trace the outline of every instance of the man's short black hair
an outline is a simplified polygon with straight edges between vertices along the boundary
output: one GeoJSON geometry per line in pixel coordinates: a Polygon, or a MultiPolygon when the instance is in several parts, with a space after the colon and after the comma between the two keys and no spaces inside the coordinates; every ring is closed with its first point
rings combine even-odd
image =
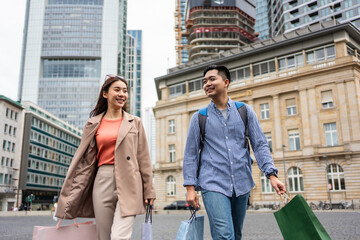
{"type": "Polygon", "coordinates": [[[223,66],[213,65],[211,65],[209,66],[204,69],[203,76],[205,76],[208,71],[216,69],[217,71],[218,69],[218,73],[221,77],[222,75],[223,80],[228,79],[230,84],[231,80],[230,73],[227,67],[223,66]]]}

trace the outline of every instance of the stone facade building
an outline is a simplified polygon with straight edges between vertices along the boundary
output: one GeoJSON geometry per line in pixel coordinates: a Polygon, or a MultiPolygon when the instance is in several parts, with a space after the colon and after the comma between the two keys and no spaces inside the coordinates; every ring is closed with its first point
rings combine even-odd
{"type": "MultiPolygon", "coordinates": [[[[202,91],[202,70],[210,64],[226,65],[231,71],[231,81],[228,93],[233,100],[246,102],[255,110],[272,152],[275,164],[279,171],[279,177],[286,185],[290,195],[301,194],[308,202],[329,201],[336,203],[343,201],[353,201],[357,208],[360,204],[360,61],[360,31],[350,23],[336,25],[331,21],[315,25],[264,41],[255,43],[214,56],[193,61],[169,70],[168,74],[155,79],[159,99],[154,110],[157,127],[157,158],[154,170],[157,195],[156,208],[161,210],[165,205],[177,200],[185,200],[185,189],[182,185],[183,181],[182,168],[184,151],[189,123],[193,113],[206,106],[210,100],[202,91]]],[[[252,169],[256,187],[252,190],[250,201],[252,205],[273,203],[281,201],[263,174],[256,165],[256,159],[252,169]]]]}

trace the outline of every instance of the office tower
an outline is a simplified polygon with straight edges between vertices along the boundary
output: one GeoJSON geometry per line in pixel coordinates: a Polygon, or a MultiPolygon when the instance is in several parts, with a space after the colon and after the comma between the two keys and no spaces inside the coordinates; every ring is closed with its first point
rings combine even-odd
{"type": "Polygon", "coordinates": [[[268,11],[268,5],[267,0],[256,0],[256,13],[255,28],[255,32],[259,34],[258,37],[260,40],[264,40],[269,38],[269,30],[268,11]]]}
{"type": "Polygon", "coordinates": [[[49,209],[49,205],[53,203],[54,197],[59,195],[63,183],[73,156],[80,143],[82,131],[65,122],[34,104],[30,102],[21,102],[25,108],[25,112],[22,147],[21,156],[20,181],[19,187],[22,191],[22,201],[30,205],[30,199],[34,209],[41,206],[44,209],[49,209]]]}
{"type": "Polygon", "coordinates": [[[0,149],[0,156],[1,160],[0,165],[0,211],[9,211],[13,208],[19,206],[19,199],[21,199],[21,194],[18,189],[19,177],[19,172],[21,157],[22,130],[23,128],[23,106],[19,103],[0,94],[0,143],[2,146],[0,149]]]}
{"type": "Polygon", "coordinates": [[[270,27],[270,36],[272,37],[298,29],[306,27],[306,26],[330,20],[341,23],[351,22],[360,29],[360,0],[337,0],[333,1],[327,0],[294,0],[290,1],[268,0],[268,12],[270,27]]]}
{"type": "Polygon", "coordinates": [[[218,54],[231,49],[246,45],[257,39],[254,34],[255,15],[255,0],[251,0],[247,1],[243,0],[231,0],[227,1],[221,0],[207,0],[203,1],[195,0],[188,0],[186,8],[186,33],[188,44],[189,61],[209,56],[218,54]]]}
{"type": "Polygon", "coordinates": [[[23,101],[31,101],[72,125],[82,128],[96,102],[100,87],[104,80],[106,74],[123,74],[125,67],[125,44],[124,40],[126,31],[126,0],[28,0],[26,9],[20,79],[18,97],[23,101]]]}
{"type": "Polygon", "coordinates": [[[127,105],[129,109],[126,109],[132,114],[141,117],[141,79],[142,71],[141,73],[142,65],[142,30],[128,30],[127,38],[126,57],[127,57],[126,64],[126,72],[125,77],[129,84],[130,88],[128,101],[127,105]]]}
{"type": "Polygon", "coordinates": [[[175,45],[176,53],[176,64],[179,65],[186,63],[188,60],[187,44],[187,40],[186,35],[182,34],[186,32],[185,22],[185,18],[186,0],[175,0],[175,35],[176,47],[175,45]]]}

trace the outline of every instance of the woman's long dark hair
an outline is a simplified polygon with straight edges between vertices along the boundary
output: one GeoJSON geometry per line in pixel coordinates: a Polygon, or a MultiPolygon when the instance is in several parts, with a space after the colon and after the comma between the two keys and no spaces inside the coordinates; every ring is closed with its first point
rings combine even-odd
{"type": "MultiPolygon", "coordinates": [[[[126,86],[128,89],[128,84],[126,80],[122,77],[113,75],[107,75],[107,78],[101,88],[98,98],[95,108],[90,112],[90,117],[92,117],[107,111],[108,106],[107,101],[107,99],[103,97],[103,92],[104,92],[108,93],[109,89],[112,84],[113,83],[117,81],[122,81],[126,86]]],[[[123,104],[125,105],[121,108],[125,111],[126,111],[126,104],[123,104]]]]}

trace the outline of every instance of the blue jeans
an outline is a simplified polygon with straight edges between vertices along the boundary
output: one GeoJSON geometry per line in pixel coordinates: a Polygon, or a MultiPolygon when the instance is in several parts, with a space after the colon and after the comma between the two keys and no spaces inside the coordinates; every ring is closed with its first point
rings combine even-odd
{"type": "Polygon", "coordinates": [[[211,235],[214,240],[220,240],[224,239],[229,240],[241,240],[242,236],[242,232],[243,224],[245,218],[248,200],[250,192],[246,194],[236,197],[234,193],[232,197],[228,197],[221,193],[204,190],[202,190],[202,196],[205,207],[209,220],[210,225],[211,235]]]}

